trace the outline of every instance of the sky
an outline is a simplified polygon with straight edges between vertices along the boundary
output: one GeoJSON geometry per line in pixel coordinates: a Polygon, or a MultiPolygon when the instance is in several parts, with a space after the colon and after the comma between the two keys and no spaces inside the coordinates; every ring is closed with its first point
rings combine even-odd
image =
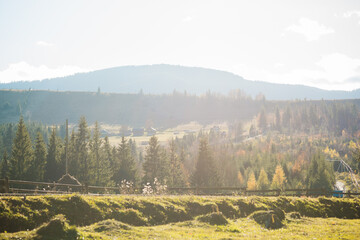
{"type": "Polygon", "coordinates": [[[340,0],[291,0],[239,0],[205,1],[195,0],[133,0],[129,1],[53,0],[0,0],[0,82],[10,82],[22,80],[39,80],[112,67],[131,65],[167,64],[202,67],[228,71],[250,80],[292,84],[301,84],[331,90],[353,90],[360,87],[360,1],[340,0]]]}

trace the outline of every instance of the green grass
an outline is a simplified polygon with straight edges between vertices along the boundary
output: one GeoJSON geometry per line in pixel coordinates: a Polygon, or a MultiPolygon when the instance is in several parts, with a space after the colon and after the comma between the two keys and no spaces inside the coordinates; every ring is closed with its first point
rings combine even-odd
{"type": "MultiPolygon", "coordinates": [[[[332,218],[303,218],[299,220],[287,221],[284,228],[273,230],[264,229],[253,220],[246,218],[239,218],[241,219],[231,220],[229,225],[223,226],[212,225],[200,222],[195,220],[148,227],[136,227],[127,225],[113,220],[108,221],[104,224],[94,224],[89,226],[77,228],[80,234],[79,239],[159,239],[358,239],[360,235],[360,219],[353,220],[332,218]],[[104,227],[99,230],[99,225],[104,227]]],[[[35,231],[0,234],[0,239],[31,239],[37,237],[35,231]]]]}
{"type": "Polygon", "coordinates": [[[324,239],[358,239],[360,235],[360,199],[312,198],[282,197],[236,197],[192,196],[102,196],[72,195],[50,195],[52,196],[16,197],[0,197],[0,239],[34,239],[47,239],[38,235],[40,227],[46,225],[56,216],[62,215],[66,222],[79,234],[79,239],[239,239],[255,238],[266,239],[307,239],[311,238],[324,239]],[[286,212],[287,217],[282,222],[284,226],[275,230],[268,230],[248,216],[257,211],[269,211],[271,210],[279,216],[283,215],[282,210],[286,212]],[[209,217],[216,217],[220,214],[227,220],[220,225],[216,225],[209,217]],[[290,218],[291,212],[299,212],[300,219],[290,218]]]}

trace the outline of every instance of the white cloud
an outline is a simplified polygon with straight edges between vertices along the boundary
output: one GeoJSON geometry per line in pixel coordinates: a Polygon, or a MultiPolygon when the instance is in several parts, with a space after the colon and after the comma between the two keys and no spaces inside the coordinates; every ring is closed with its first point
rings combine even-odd
{"type": "Polygon", "coordinates": [[[342,15],[346,18],[349,18],[353,16],[354,15],[358,17],[360,17],[360,11],[350,11],[346,12],[342,15]]]}
{"type": "MultiPolygon", "coordinates": [[[[348,18],[352,18],[350,17],[354,16],[358,18],[360,18],[360,11],[347,11],[349,12],[345,12],[343,15],[343,17],[348,18]]],[[[360,25],[360,20],[359,23],[360,25]]]]}
{"type": "Polygon", "coordinates": [[[0,82],[5,83],[17,81],[23,81],[40,80],[48,78],[61,77],[76,74],[74,73],[85,72],[89,71],[91,70],[81,68],[76,66],[61,66],[54,68],[50,68],[44,65],[38,66],[34,66],[29,64],[25,62],[17,62],[19,63],[10,64],[8,68],[0,72],[0,82]]]}
{"type": "Polygon", "coordinates": [[[181,20],[184,22],[189,22],[193,20],[193,17],[189,16],[187,16],[181,20]]]}
{"type": "Polygon", "coordinates": [[[44,41],[38,41],[35,43],[39,46],[50,47],[55,46],[53,45],[55,44],[44,41]]]}
{"type": "Polygon", "coordinates": [[[313,41],[318,40],[321,36],[329,34],[334,33],[334,30],[321,24],[316,21],[309,19],[305,18],[301,18],[298,25],[293,25],[289,26],[286,30],[301,34],[305,36],[308,42],[309,41],[313,41]]]}
{"type": "Polygon", "coordinates": [[[360,59],[352,58],[346,55],[338,53],[333,53],[322,57],[319,61],[314,64],[315,69],[295,69],[285,72],[280,73],[275,70],[271,71],[246,65],[239,65],[233,68],[232,70],[246,79],[288,84],[298,84],[312,86],[324,89],[333,90],[352,90],[360,88],[360,69],[360,59]]]}

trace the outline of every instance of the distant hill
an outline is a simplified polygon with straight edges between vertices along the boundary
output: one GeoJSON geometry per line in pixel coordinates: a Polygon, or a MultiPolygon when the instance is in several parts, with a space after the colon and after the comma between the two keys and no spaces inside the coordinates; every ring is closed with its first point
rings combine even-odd
{"type": "Polygon", "coordinates": [[[17,82],[0,84],[0,89],[27,89],[65,91],[85,91],[96,92],[100,88],[101,92],[120,93],[137,93],[142,90],[145,93],[156,94],[171,93],[175,90],[181,92],[185,92],[193,94],[202,94],[208,91],[226,94],[235,89],[240,89],[253,97],[260,93],[264,94],[268,100],[273,100],[316,99],[354,99],[360,97],[360,89],[352,91],[329,91],[307,86],[299,85],[276,84],[272,83],[257,81],[250,81],[229,72],[196,67],[189,67],[160,64],[161,65],[128,66],[118,67],[77,74],[71,76],[27,82],[17,82]]]}

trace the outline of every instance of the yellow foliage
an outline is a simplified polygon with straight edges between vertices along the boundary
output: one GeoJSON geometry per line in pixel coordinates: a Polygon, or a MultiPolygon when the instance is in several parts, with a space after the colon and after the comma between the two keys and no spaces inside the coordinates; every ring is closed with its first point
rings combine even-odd
{"type": "Polygon", "coordinates": [[[240,171],[238,171],[238,173],[237,177],[240,184],[241,185],[243,185],[244,181],[243,177],[240,171]]]}
{"type": "Polygon", "coordinates": [[[282,165],[277,165],[276,169],[275,170],[275,174],[274,174],[271,187],[275,189],[282,189],[284,186],[286,182],[286,179],[285,174],[281,166],[282,165]]]}
{"type": "Polygon", "coordinates": [[[323,150],[324,153],[328,155],[332,158],[339,158],[340,156],[338,152],[334,149],[329,149],[329,147],[325,147],[327,148],[323,150]]]}
{"type": "Polygon", "coordinates": [[[254,172],[251,172],[249,177],[248,179],[247,186],[247,190],[256,190],[256,181],[255,177],[254,172]]]}

